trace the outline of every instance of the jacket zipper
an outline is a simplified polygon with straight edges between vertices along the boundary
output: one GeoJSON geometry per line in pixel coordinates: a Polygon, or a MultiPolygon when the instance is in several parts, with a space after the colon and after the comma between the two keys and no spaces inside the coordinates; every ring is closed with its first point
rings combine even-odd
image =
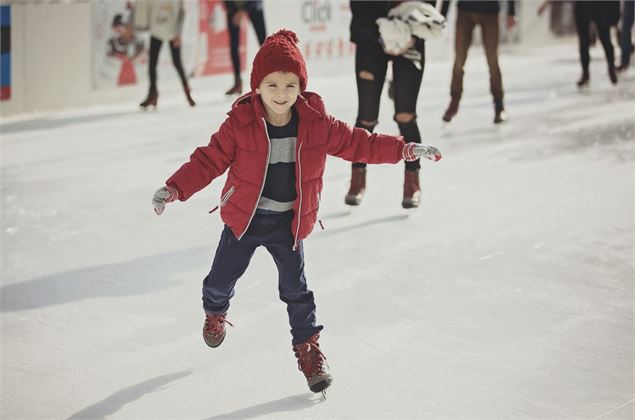
{"type": "Polygon", "coordinates": [[[271,151],[271,141],[267,129],[266,122],[265,118],[262,118],[264,128],[268,143],[268,149],[266,163],[265,161],[264,175],[260,191],[253,209],[252,213],[246,226],[244,230],[241,234],[237,239],[239,240],[243,237],[247,230],[254,216],[258,206],[258,203],[264,189],[269,163],[271,151]]]}
{"type": "Polygon", "coordinates": [[[298,147],[297,158],[298,171],[299,199],[298,218],[296,231],[294,239],[294,244],[292,248],[293,251],[297,250],[298,241],[300,226],[302,210],[302,176],[301,161],[300,157],[302,144],[301,142],[298,147]]]}

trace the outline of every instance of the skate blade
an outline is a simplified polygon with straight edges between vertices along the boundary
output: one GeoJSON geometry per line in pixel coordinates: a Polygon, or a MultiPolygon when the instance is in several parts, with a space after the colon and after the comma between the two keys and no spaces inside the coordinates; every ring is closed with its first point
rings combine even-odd
{"type": "Polygon", "coordinates": [[[325,395],[327,388],[331,385],[333,381],[332,378],[330,378],[319,382],[315,384],[310,387],[310,390],[315,393],[323,393],[323,395],[325,395]]]}

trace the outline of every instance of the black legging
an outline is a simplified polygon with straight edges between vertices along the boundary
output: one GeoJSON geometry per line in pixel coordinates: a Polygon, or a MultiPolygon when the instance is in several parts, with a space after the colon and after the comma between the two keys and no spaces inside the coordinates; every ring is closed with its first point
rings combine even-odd
{"type": "MultiPolygon", "coordinates": [[[[423,42],[420,42],[418,48],[422,58],[420,71],[409,59],[400,56],[396,57],[387,55],[381,50],[376,48],[370,49],[360,46],[356,49],[355,64],[358,98],[358,110],[356,126],[364,128],[371,132],[375,129],[361,122],[376,122],[379,114],[381,95],[385,80],[388,62],[392,60],[395,114],[402,113],[410,113],[415,115],[415,119],[406,123],[397,122],[401,134],[407,142],[421,143],[421,137],[416,120],[416,106],[423,75],[423,71],[425,63],[425,50],[423,42]],[[368,72],[372,74],[374,80],[370,80],[360,77],[361,72],[368,72]]],[[[420,168],[420,161],[405,162],[406,169],[415,170],[420,168]]],[[[366,167],[365,163],[353,163],[353,167],[366,167]]]]}
{"type": "MultiPolygon", "coordinates": [[[[152,36],[150,41],[149,62],[149,68],[150,90],[152,92],[157,92],[157,74],[156,70],[158,62],[159,53],[164,42],[159,39],[152,36]]],[[[184,87],[187,86],[187,79],[181,61],[181,47],[175,47],[173,41],[169,42],[171,52],[172,60],[184,87]]]]}
{"type": "Polygon", "coordinates": [[[614,49],[611,41],[610,34],[611,19],[603,1],[576,1],[574,7],[576,28],[579,42],[579,46],[580,62],[582,67],[583,75],[588,77],[590,60],[589,49],[590,44],[589,37],[589,32],[591,21],[595,22],[598,34],[603,47],[609,68],[614,68],[614,49]]]}
{"type": "MultiPolygon", "coordinates": [[[[231,58],[235,77],[239,80],[241,71],[239,51],[239,39],[240,27],[233,23],[233,16],[240,10],[233,1],[226,1],[225,3],[227,10],[227,21],[230,37],[230,44],[231,58]]],[[[266,31],[263,11],[262,8],[262,2],[254,1],[250,2],[248,0],[245,4],[245,8],[251,21],[261,46],[266,38],[266,31]]]]}

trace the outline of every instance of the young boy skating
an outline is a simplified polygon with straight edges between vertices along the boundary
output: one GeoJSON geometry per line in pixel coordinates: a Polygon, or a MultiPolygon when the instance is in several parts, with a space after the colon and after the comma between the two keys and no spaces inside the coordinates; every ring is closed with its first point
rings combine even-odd
{"type": "Polygon", "coordinates": [[[310,234],[316,221],[327,154],[337,156],[352,162],[383,163],[396,163],[404,159],[411,161],[423,157],[436,161],[442,157],[436,148],[413,143],[406,144],[401,137],[370,133],[364,129],[351,127],[327,114],[321,99],[317,94],[305,91],[307,80],[306,66],[297,44],[298,40],[294,32],[282,30],[268,37],[254,58],[251,77],[251,92],[238,99],[217,132],[213,134],[208,145],[197,148],[186,163],[172,175],[153,197],[155,213],[161,214],[166,203],[177,200],[184,201],[229,170],[219,206],[222,220],[225,224],[211,269],[203,283],[203,306],[205,313],[203,337],[207,345],[217,348],[225,338],[226,315],[236,282],[245,271],[257,247],[264,246],[272,256],[278,268],[280,297],[287,305],[294,352],[311,391],[320,393],[332,383],[318,340],[322,326],[316,324],[314,296],[307,286],[304,269],[303,239],[310,234]]]}

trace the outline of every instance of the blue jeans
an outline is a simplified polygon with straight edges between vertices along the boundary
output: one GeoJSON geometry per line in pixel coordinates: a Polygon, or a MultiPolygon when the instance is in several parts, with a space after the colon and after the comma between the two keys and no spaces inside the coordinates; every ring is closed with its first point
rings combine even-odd
{"type": "Polygon", "coordinates": [[[210,314],[227,312],[231,298],[234,296],[236,282],[246,270],[255,251],[261,245],[265,247],[273,258],[278,269],[279,289],[280,299],[287,304],[287,309],[294,345],[303,342],[322,329],[322,325],[316,325],[315,307],[313,292],[308,289],[304,271],[304,258],[302,241],[299,242],[296,251],[292,249],[294,240],[291,230],[292,211],[280,214],[256,214],[246,232],[239,241],[227,226],[223,230],[211,269],[203,283],[203,306],[206,313],[210,314]]]}

